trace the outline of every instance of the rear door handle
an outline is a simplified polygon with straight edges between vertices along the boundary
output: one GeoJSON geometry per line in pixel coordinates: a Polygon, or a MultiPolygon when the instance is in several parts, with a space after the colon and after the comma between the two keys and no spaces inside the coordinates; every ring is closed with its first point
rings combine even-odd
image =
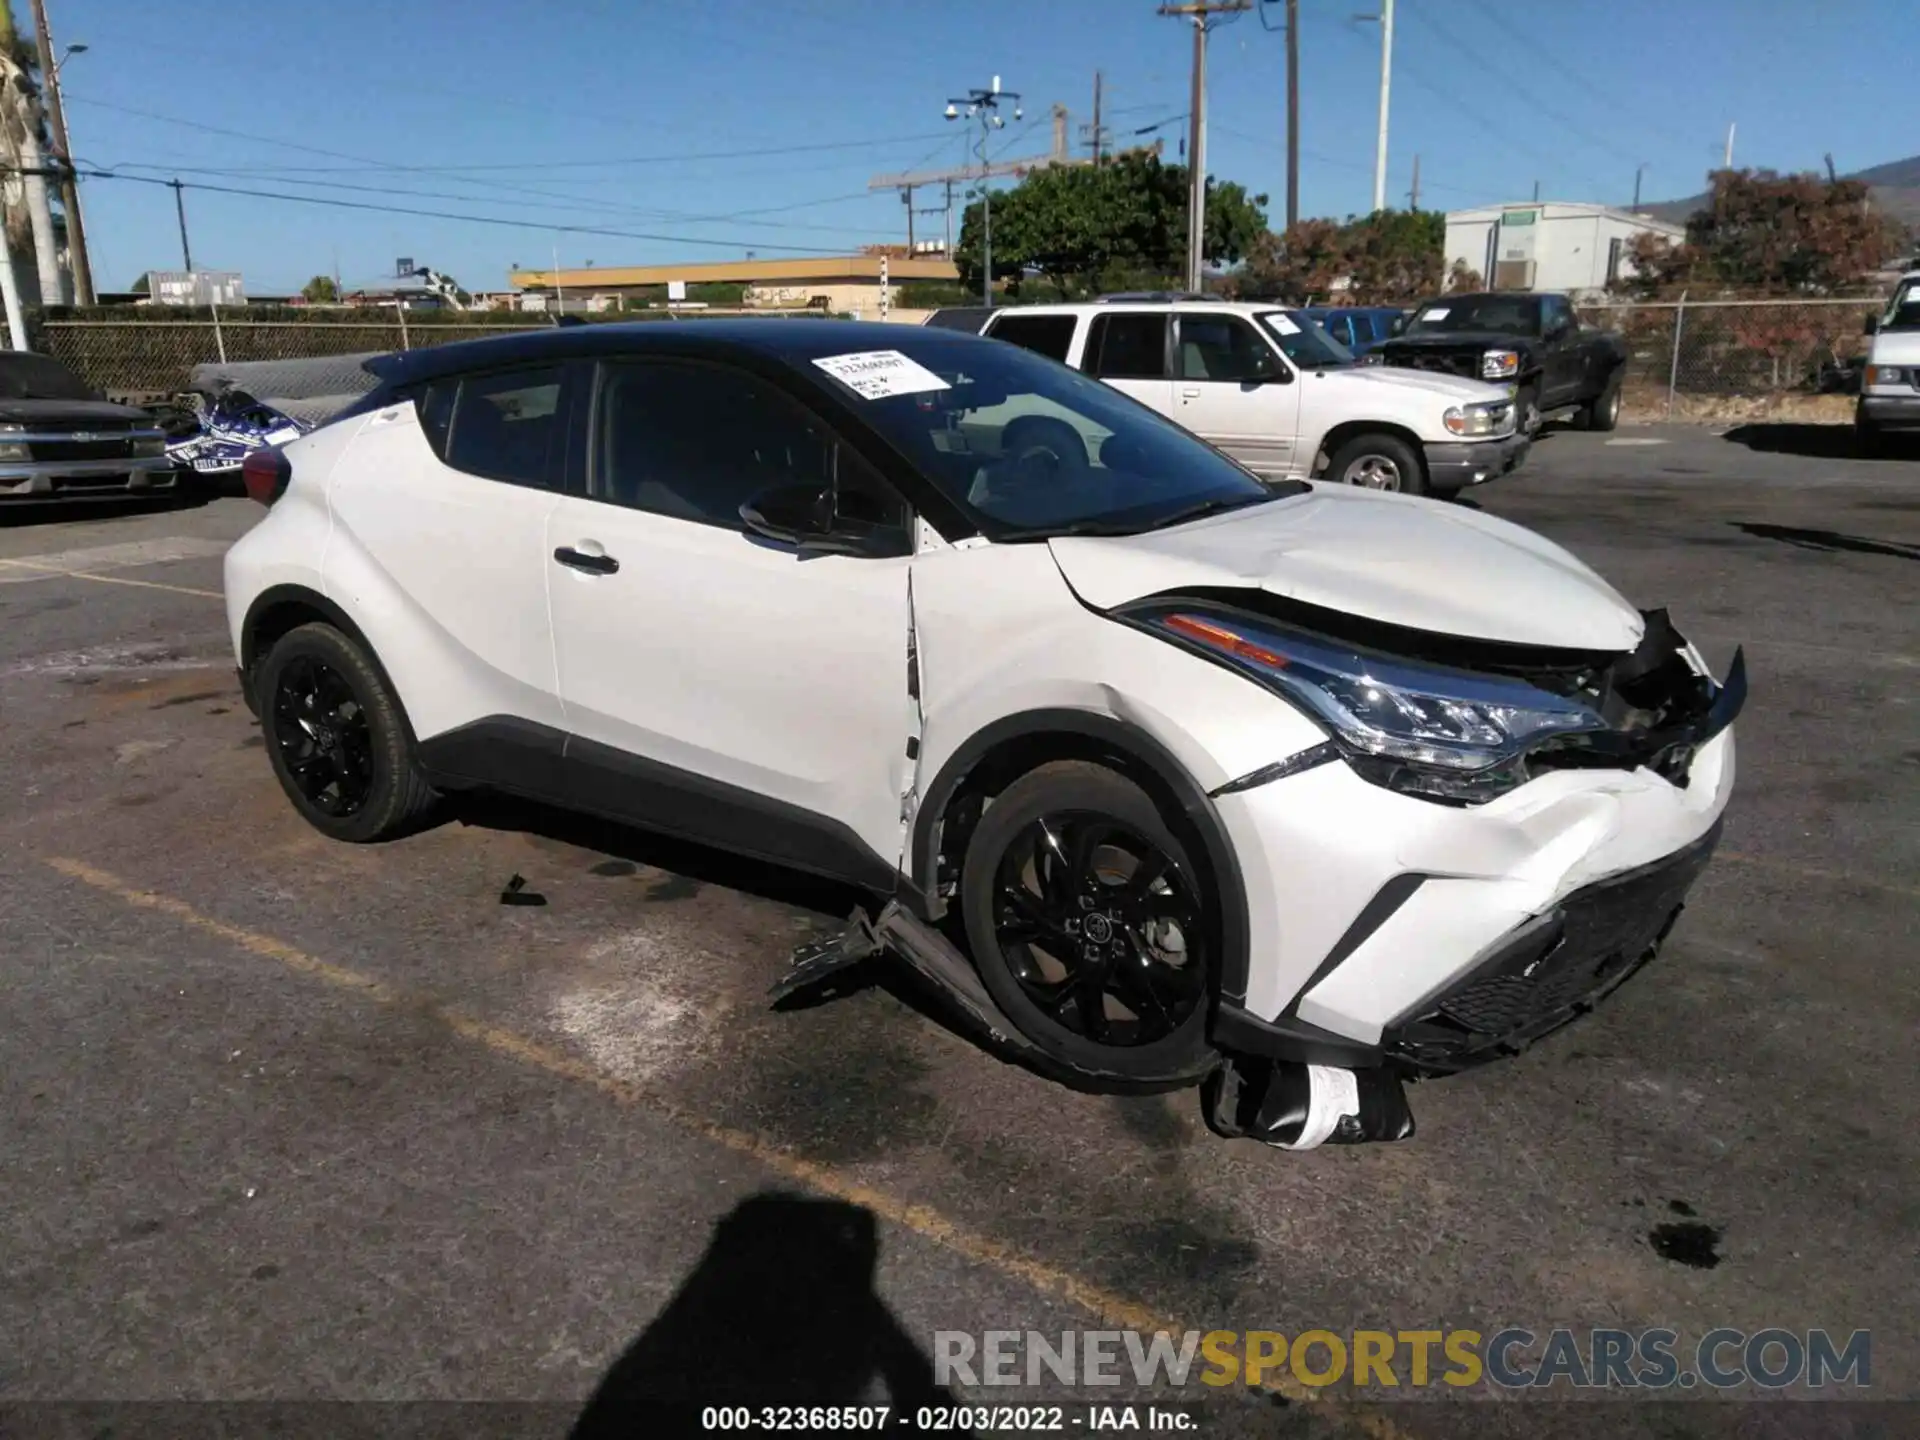
{"type": "Polygon", "coordinates": [[[1181,394],[1183,398],[1191,399],[1200,397],[1201,391],[1198,387],[1182,388],[1181,394]]]}
{"type": "Polygon", "coordinates": [[[620,569],[618,560],[609,555],[585,553],[570,547],[560,547],[553,552],[553,558],[560,564],[585,572],[599,574],[612,574],[620,569]]]}

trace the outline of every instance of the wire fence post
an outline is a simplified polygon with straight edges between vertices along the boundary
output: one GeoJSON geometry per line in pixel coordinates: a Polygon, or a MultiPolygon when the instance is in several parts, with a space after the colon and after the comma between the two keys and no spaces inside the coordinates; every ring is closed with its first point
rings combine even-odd
{"type": "Polygon", "coordinates": [[[217,301],[213,301],[211,306],[213,330],[218,358],[221,364],[227,363],[227,358],[217,301]]]}
{"type": "Polygon", "coordinates": [[[1684,322],[1686,291],[1682,290],[1676,309],[1667,401],[1666,418],[1671,421],[1674,413],[1684,322]]]}
{"type": "Polygon", "coordinates": [[[410,350],[410,342],[405,315],[405,304],[397,295],[394,304],[399,325],[401,341],[401,351],[410,350]]]}

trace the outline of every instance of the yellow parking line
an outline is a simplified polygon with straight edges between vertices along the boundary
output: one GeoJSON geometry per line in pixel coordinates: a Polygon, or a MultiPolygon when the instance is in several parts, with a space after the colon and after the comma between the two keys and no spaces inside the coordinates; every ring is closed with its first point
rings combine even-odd
{"type": "Polygon", "coordinates": [[[48,578],[62,577],[141,588],[148,588],[213,599],[224,599],[223,593],[195,588],[137,579],[61,569],[28,561],[0,558],[0,564],[33,571],[48,578]]]}
{"type": "Polygon", "coordinates": [[[1856,874],[1846,873],[1734,851],[1720,851],[1715,858],[1730,862],[1843,885],[1855,885],[1920,899],[1920,888],[1867,878],[1856,874]]]}
{"type": "MultiPolygon", "coordinates": [[[[968,1260],[1068,1302],[1113,1328],[1178,1335],[1199,1329],[1035,1258],[958,1223],[930,1206],[900,1199],[869,1187],[829,1165],[807,1159],[763,1137],[714,1122],[658,1094],[608,1074],[586,1062],[526,1036],[402,990],[372,976],[322,960],[285,941],[207,916],[180,899],[130,885],[113,874],[75,858],[46,857],[43,862],[59,873],[137,907],[153,910],[259,957],[381,1003],[432,1017],[456,1034],[530,1067],[594,1088],[624,1106],[641,1106],[816,1193],[865,1207],[883,1219],[968,1260]]],[[[1405,1432],[1377,1412],[1347,1415],[1358,1431],[1374,1440],[1404,1440],[1405,1432]]],[[[1295,1402],[1333,1399],[1286,1374],[1262,1381],[1262,1387],[1295,1402]]]]}

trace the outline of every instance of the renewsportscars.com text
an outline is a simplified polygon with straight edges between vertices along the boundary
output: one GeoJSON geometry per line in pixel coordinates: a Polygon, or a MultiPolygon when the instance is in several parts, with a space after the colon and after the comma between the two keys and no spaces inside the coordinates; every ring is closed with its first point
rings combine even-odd
{"type": "Polygon", "coordinates": [[[1423,1386],[1605,1389],[1849,1387],[1871,1387],[1871,1332],[1854,1331],[1841,1338],[1821,1329],[1795,1331],[1774,1327],[1751,1331],[1716,1327],[1688,1344],[1675,1329],[1505,1329],[1487,1334],[1471,1330],[1246,1331],[1183,1332],[1085,1331],[1048,1334],[1032,1331],[934,1332],[935,1381],[942,1386],[1037,1386],[1050,1381],[1069,1385],[1272,1386],[1288,1376],[1301,1385],[1386,1389],[1423,1386]]]}

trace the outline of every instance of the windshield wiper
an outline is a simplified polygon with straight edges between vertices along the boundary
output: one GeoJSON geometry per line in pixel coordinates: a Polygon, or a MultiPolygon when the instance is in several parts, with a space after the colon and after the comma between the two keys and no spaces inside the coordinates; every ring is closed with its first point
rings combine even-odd
{"type": "Polygon", "coordinates": [[[1142,534],[1205,516],[1267,502],[1283,492],[1271,491],[1251,496],[1210,498],[1146,520],[1121,520],[1115,517],[1089,517],[1056,525],[1029,527],[1001,532],[1001,540],[1041,539],[1065,536],[1101,536],[1118,537],[1142,534]]]}

